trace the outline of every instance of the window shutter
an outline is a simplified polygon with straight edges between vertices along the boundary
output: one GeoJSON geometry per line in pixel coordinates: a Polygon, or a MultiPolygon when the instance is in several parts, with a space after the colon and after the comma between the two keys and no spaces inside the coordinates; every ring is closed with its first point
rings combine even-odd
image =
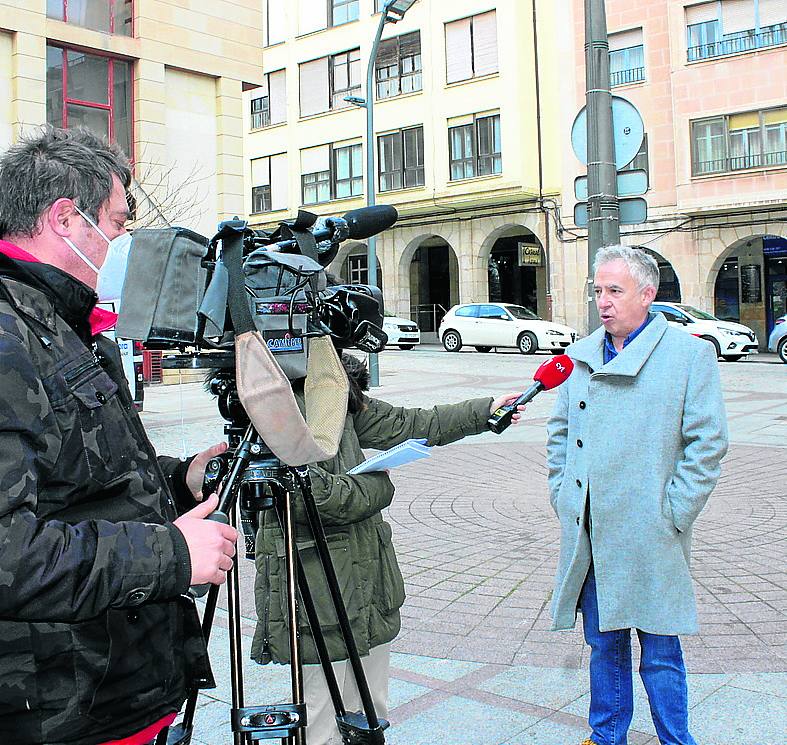
{"type": "Polygon", "coordinates": [[[285,0],[266,0],[267,8],[265,45],[271,45],[285,41],[286,36],[285,0]]]}
{"type": "Polygon", "coordinates": [[[299,4],[300,9],[298,32],[300,36],[306,34],[328,27],[328,3],[324,0],[300,0],[299,4]]]}
{"type": "Polygon", "coordinates": [[[286,209],[288,205],[287,203],[288,183],[287,158],[286,154],[271,156],[270,162],[271,202],[271,210],[277,210],[286,209]]]}
{"type": "Polygon", "coordinates": [[[687,25],[692,25],[712,21],[718,19],[718,2],[706,2],[690,6],[685,8],[686,16],[686,21],[687,25]]]}
{"type": "Polygon", "coordinates": [[[642,28],[630,30],[612,33],[608,37],[609,49],[611,52],[643,45],[643,37],[642,28]]]}
{"type": "Polygon", "coordinates": [[[780,124],[787,123],[787,107],[784,108],[767,110],[763,112],[763,120],[765,125],[780,124]]]}
{"type": "Polygon", "coordinates": [[[455,82],[472,78],[471,31],[471,18],[466,18],[445,24],[446,64],[446,75],[447,83],[455,82]]]}
{"type": "Polygon", "coordinates": [[[401,36],[399,37],[400,51],[400,56],[408,56],[420,54],[421,50],[421,45],[420,32],[416,31],[401,36]]]}
{"type": "Polygon", "coordinates": [[[380,44],[375,62],[377,68],[385,67],[396,63],[398,59],[399,36],[394,38],[385,40],[380,44]]]}
{"type": "Polygon", "coordinates": [[[304,63],[299,66],[300,78],[300,111],[302,117],[329,110],[328,57],[319,59],[304,63]]]}
{"type": "Polygon", "coordinates": [[[759,23],[761,27],[787,22],[787,4],[782,0],[759,0],[759,23]]]}
{"type": "Polygon", "coordinates": [[[330,169],[329,162],[329,145],[323,145],[317,147],[301,149],[301,175],[331,170],[330,169]]]}
{"type": "Polygon", "coordinates": [[[286,70],[280,70],[271,73],[267,76],[269,81],[270,108],[271,124],[286,122],[286,70]]]}
{"type": "Polygon", "coordinates": [[[472,22],[474,69],[475,77],[493,73],[498,71],[497,38],[496,11],[491,11],[473,17],[472,22]]]}
{"type": "Polygon", "coordinates": [[[755,28],[754,17],[754,4],[753,0],[723,0],[722,5],[722,30],[723,34],[727,34],[734,33],[755,28]]]}
{"type": "Polygon", "coordinates": [[[251,171],[252,187],[266,186],[270,184],[270,157],[255,158],[251,162],[251,171]]]}

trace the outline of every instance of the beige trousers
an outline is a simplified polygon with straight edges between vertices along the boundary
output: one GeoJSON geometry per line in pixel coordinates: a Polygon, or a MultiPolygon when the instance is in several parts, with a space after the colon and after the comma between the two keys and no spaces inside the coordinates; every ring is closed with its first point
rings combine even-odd
{"type": "MultiPolygon", "coordinates": [[[[335,720],[335,712],[321,665],[303,665],[304,694],[307,711],[306,745],[343,745],[335,720]]],[[[379,718],[387,718],[387,708],[390,655],[390,642],[371,648],[369,655],[361,658],[363,667],[376,713],[379,718]]],[[[346,660],[332,663],[346,711],[364,711],[350,663],[346,660]]]]}

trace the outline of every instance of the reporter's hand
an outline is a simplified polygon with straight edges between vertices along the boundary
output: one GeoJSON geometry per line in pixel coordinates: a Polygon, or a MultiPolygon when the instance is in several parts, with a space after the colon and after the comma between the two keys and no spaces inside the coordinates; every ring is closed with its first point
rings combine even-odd
{"type": "Polygon", "coordinates": [[[224,453],[228,447],[228,442],[221,442],[197,454],[190,463],[186,473],[186,484],[194,497],[197,501],[201,501],[203,498],[202,490],[206,465],[212,458],[224,453]]]}
{"type": "Polygon", "coordinates": [[[223,584],[226,580],[226,574],[233,564],[232,558],[235,554],[238,533],[236,529],[226,524],[206,519],[215,511],[218,505],[218,496],[214,493],[206,500],[175,520],[174,524],[182,533],[188,546],[192,566],[191,586],[208,583],[223,584]]]}
{"type": "MultiPolygon", "coordinates": [[[[490,409],[490,415],[494,413],[499,407],[511,404],[521,395],[521,391],[520,393],[511,393],[505,394],[493,400],[490,409]]],[[[521,412],[523,412],[527,409],[525,405],[519,405],[514,413],[512,417],[512,424],[517,424],[521,418],[521,412]]]]}

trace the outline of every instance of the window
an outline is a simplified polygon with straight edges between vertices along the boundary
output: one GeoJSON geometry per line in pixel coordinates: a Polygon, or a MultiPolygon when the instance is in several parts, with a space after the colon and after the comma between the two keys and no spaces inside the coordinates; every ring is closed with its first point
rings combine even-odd
{"type": "Polygon", "coordinates": [[[692,148],[692,171],[694,175],[726,172],[754,168],[787,165],[787,106],[782,108],[736,114],[692,122],[691,126],[692,148]]]}
{"type": "Polygon", "coordinates": [[[418,126],[405,129],[378,137],[379,188],[381,192],[424,185],[424,159],[423,126],[418,126]]]}
{"type": "Polygon", "coordinates": [[[379,48],[375,63],[376,87],[376,94],[378,99],[384,99],[401,94],[422,90],[422,70],[420,32],[417,31],[383,41],[379,48]]]}
{"type": "Polygon", "coordinates": [[[331,3],[331,25],[335,26],[357,20],[359,16],[359,0],[329,0],[331,3]]]}
{"type": "Polygon", "coordinates": [[[445,24],[446,64],[447,83],[452,83],[498,72],[496,13],[495,10],[445,24]]]}
{"type": "Polygon", "coordinates": [[[689,62],[745,52],[787,43],[787,6],[783,0],[716,0],[692,5],[686,8],[687,56],[689,62]]]}
{"type": "Polygon", "coordinates": [[[131,64],[126,61],[48,45],[46,86],[47,94],[47,122],[55,127],[85,126],[97,133],[116,142],[128,156],[132,156],[131,123],[131,64]]]}
{"type": "Polygon", "coordinates": [[[609,34],[609,54],[610,86],[613,87],[645,80],[644,67],[644,52],[642,28],[609,34]]]}
{"type": "Polygon", "coordinates": [[[648,135],[644,133],[642,143],[638,152],[631,162],[619,170],[621,171],[644,170],[648,175],[648,181],[649,179],[649,168],[648,145],[648,135]]]}
{"type": "Polygon", "coordinates": [[[478,176],[502,173],[502,164],[500,126],[500,115],[477,117],[470,123],[449,127],[450,180],[453,181],[478,176]]]}
{"type": "Polygon", "coordinates": [[[301,150],[301,162],[302,204],[308,205],[361,195],[363,191],[362,162],[362,151],[360,143],[343,146],[325,145],[301,150]]]}
{"type": "Polygon", "coordinates": [[[263,84],[260,88],[261,95],[251,99],[251,129],[257,129],[284,122],[286,118],[286,70],[279,70],[265,75],[263,84]]]}
{"type": "Polygon", "coordinates": [[[132,23],[133,9],[132,0],[47,0],[47,17],[59,20],[93,30],[107,33],[132,36],[132,23]]]}
{"type": "Polygon", "coordinates": [[[264,0],[264,45],[269,46],[277,44],[285,41],[286,35],[285,3],[281,0],[264,0]]]}
{"type": "Polygon", "coordinates": [[[302,117],[331,110],[346,108],[351,105],[342,99],[361,94],[360,50],[357,48],[349,51],[299,64],[300,90],[300,112],[302,117]]]}
{"type": "Polygon", "coordinates": [[[480,306],[476,305],[472,305],[458,308],[455,313],[456,316],[465,317],[478,317],[480,306]]]}
{"type": "Polygon", "coordinates": [[[253,159],[251,163],[252,197],[251,213],[260,213],[287,208],[287,183],[288,179],[287,166],[287,157],[285,153],[253,159]]]}
{"type": "Polygon", "coordinates": [[[356,49],[330,56],[331,86],[331,109],[340,109],[351,105],[343,99],[346,97],[359,95],[361,90],[360,69],[360,49],[356,49]]]}
{"type": "Polygon", "coordinates": [[[347,266],[347,276],[349,284],[368,284],[368,256],[365,254],[348,255],[347,266]]]}

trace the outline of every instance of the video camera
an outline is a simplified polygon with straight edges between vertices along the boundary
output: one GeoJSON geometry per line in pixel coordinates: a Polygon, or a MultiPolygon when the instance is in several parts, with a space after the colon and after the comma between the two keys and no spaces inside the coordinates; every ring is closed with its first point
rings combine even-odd
{"type": "Polygon", "coordinates": [[[393,225],[398,216],[394,207],[383,205],[354,210],[341,217],[319,217],[301,209],[295,219],[281,222],[274,231],[252,230],[245,221],[237,219],[223,222],[211,240],[185,228],[143,229],[135,231],[121,303],[116,335],[144,342],[147,349],[196,349],[196,353],[232,353],[234,330],[229,300],[231,264],[234,260],[242,274],[244,293],[256,327],[290,380],[304,376],[309,339],[329,335],[337,349],[355,347],[370,354],[382,350],[388,340],[383,330],[383,298],[378,287],[359,284],[329,284],[325,268],[336,256],[341,242],[348,239],[363,240],[393,225]]]}

